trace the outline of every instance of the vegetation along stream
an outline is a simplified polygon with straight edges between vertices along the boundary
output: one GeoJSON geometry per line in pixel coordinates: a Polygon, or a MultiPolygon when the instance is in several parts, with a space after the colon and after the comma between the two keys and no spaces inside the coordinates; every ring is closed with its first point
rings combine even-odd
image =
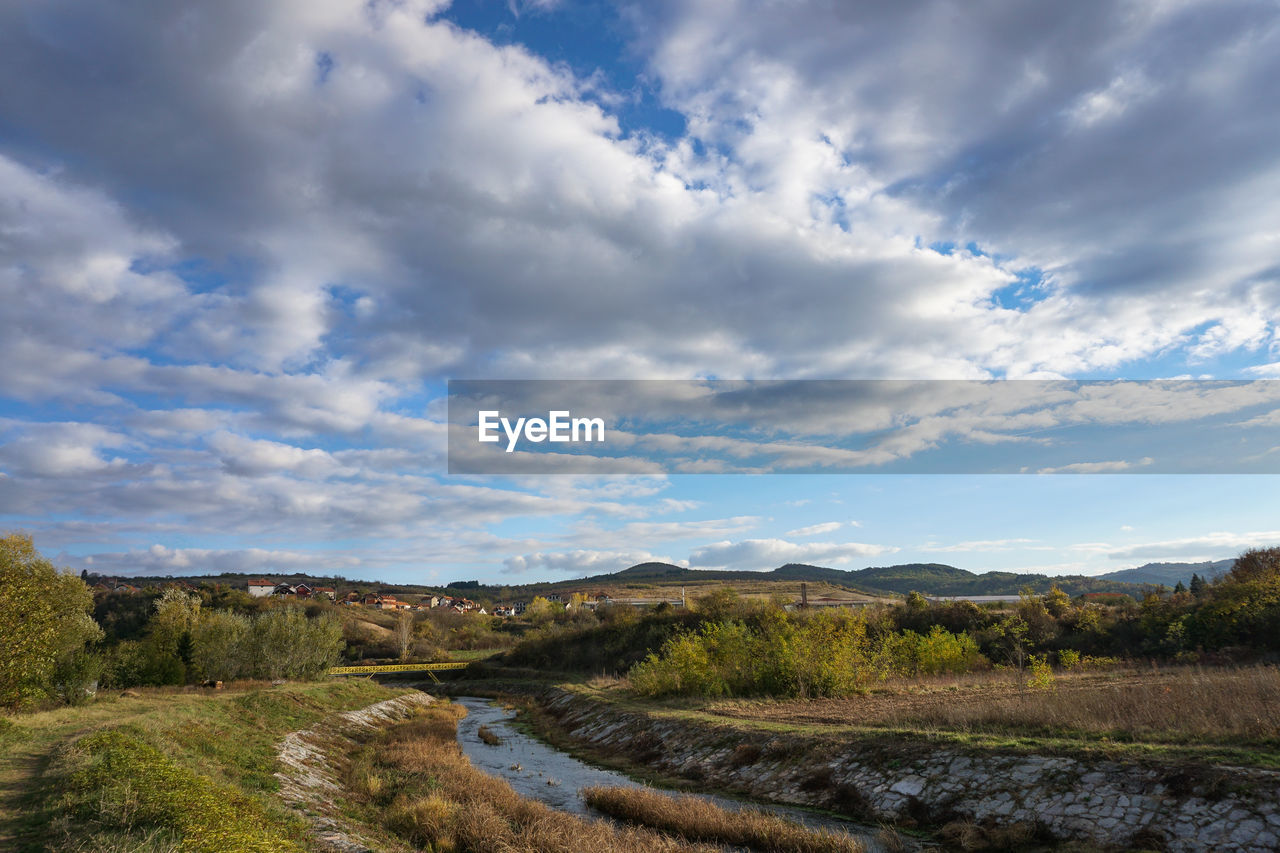
{"type": "MultiPolygon", "coordinates": [[[[543,802],[556,809],[587,817],[600,817],[586,803],[580,793],[583,789],[595,787],[643,788],[642,784],[618,772],[591,766],[519,730],[512,724],[515,714],[488,699],[473,697],[458,697],[453,700],[467,709],[467,716],[457,723],[458,742],[472,765],[488,774],[502,778],[520,795],[543,802]]],[[[767,804],[749,803],[707,794],[701,796],[728,810],[738,810],[749,807],[769,812],[813,828],[841,830],[859,838],[869,851],[883,850],[877,838],[878,829],[808,811],[767,804]]]]}

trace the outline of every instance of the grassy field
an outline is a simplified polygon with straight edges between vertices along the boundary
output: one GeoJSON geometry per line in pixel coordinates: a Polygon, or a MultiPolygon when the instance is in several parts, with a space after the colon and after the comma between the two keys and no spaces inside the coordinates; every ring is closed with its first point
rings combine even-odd
{"type": "Polygon", "coordinates": [[[0,718],[0,850],[102,851],[239,850],[281,851],[306,849],[304,825],[275,800],[276,743],[285,735],[336,711],[361,707],[401,693],[362,679],[304,684],[235,684],[221,691],[186,689],[128,691],[126,696],[101,696],[89,705],[0,718]]]}
{"type": "MultiPolygon", "coordinates": [[[[1272,666],[1232,668],[1130,668],[1057,674],[1050,689],[1020,687],[1016,675],[1006,670],[889,682],[847,699],[797,700],[714,700],[686,697],[655,700],[634,695],[624,678],[597,677],[585,682],[565,683],[560,686],[628,711],[719,727],[732,726],[746,731],[803,734],[904,752],[950,746],[965,750],[1088,756],[1193,764],[1228,764],[1280,769],[1280,670],[1272,666]]],[[[553,722],[531,707],[529,719],[539,735],[565,748],[580,749],[569,739],[561,738],[553,722]]],[[[624,758],[592,755],[592,760],[619,767],[631,767],[624,758]]]]}
{"type": "Polygon", "coordinates": [[[973,740],[1012,739],[1029,744],[1043,742],[1059,749],[1074,743],[1083,748],[1101,747],[1151,756],[1166,755],[1228,760],[1261,766],[1280,767],[1280,669],[1270,665],[1236,668],[1116,669],[1098,672],[1058,673],[1048,687],[1037,689],[1022,687],[1013,673],[1002,671],[889,683],[860,697],[806,701],[724,701],[705,703],[700,709],[715,717],[784,728],[880,731],[973,740]]]}

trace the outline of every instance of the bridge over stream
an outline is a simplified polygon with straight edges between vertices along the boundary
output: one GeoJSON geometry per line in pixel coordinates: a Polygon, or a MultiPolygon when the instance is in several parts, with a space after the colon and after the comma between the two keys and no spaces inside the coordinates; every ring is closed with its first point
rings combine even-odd
{"type": "Polygon", "coordinates": [[[425,673],[434,681],[439,681],[435,674],[442,671],[461,670],[469,666],[469,662],[446,662],[444,663],[402,664],[333,667],[327,673],[331,675],[365,675],[415,673],[425,673]]]}

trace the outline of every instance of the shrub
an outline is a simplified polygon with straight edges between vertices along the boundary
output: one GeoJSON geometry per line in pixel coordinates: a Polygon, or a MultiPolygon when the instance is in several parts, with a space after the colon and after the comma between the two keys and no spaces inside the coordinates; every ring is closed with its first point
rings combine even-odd
{"type": "Polygon", "coordinates": [[[1054,675],[1045,655],[1031,655],[1029,659],[1030,676],[1027,685],[1034,689],[1054,689],[1054,675]]]}
{"type": "Polygon", "coordinates": [[[847,696],[891,675],[915,676],[923,673],[960,672],[989,665],[974,640],[964,633],[955,635],[936,625],[926,637],[910,631],[872,636],[862,615],[822,613],[790,617],[777,608],[753,614],[750,622],[735,620],[703,624],[699,630],[677,634],[630,671],[631,686],[641,694],[655,696],[680,694],[712,696],[762,694],[810,697],[847,696]]]}

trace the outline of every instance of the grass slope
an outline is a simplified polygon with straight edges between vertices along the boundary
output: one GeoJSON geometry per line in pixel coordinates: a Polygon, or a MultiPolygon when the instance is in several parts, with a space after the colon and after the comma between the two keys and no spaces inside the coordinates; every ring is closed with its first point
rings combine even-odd
{"type": "Polygon", "coordinates": [[[304,727],[332,712],[362,707],[401,693],[362,679],[274,686],[254,683],[221,691],[141,690],[130,696],[101,698],[91,704],[0,719],[0,849],[19,851],[53,850],[144,851],[195,850],[287,851],[307,849],[305,827],[275,799],[276,744],[287,733],[304,727]]]}

